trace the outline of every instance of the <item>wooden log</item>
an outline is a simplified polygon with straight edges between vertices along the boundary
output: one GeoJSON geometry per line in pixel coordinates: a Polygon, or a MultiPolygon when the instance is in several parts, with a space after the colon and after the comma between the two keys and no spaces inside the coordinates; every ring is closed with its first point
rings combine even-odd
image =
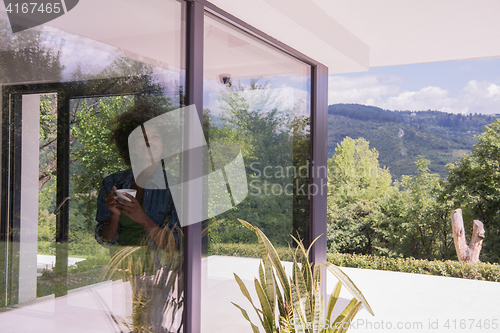
{"type": "Polygon", "coordinates": [[[469,249],[467,245],[464,226],[463,222],[462,211],[461,209],[455,209],[451,215],[453,237],[457,255],[459,261],[469,261],[469,249]]]}
{"type": "Polygon", "coordinates": [[[479,261],[479,254],[482,248],[482,243],[485,236],[485,232],[483,223],[482,222],[478,220],[474,220],[473,231],[471,242],[469,243],[470,255],[470,261],[474,263],[480,262],[479,261]]]}
{"type": "Polygon", "coordinates": [[[482,246],[482,242],[485,236],[484,233],[484,226],[482,222],[477,220],[474,221],[472,238],[470,243],[467,244],[461,209],[455,209],[451,215],[453,236],[455,247],[459,261],[472,262],[479,262],[479,256],[482,246]]]}

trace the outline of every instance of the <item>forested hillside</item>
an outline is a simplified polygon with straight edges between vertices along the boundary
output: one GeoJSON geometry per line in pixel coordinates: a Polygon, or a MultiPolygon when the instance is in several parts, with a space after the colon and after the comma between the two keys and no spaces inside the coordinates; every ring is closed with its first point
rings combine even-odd
{"type": "Polygon", "coordinates": [[[491,123],[500,116],[499,114],[491,115],[472,114],[468,115],[453,114],[437,111],[388,111],[377,107],[354,104],[336,104],[328,106],[328,156],[332,157],[337,146],[347,135],[354,139],[362,137],[370,142],[370,148],[376,148],[379,153],[380,165],[388,167],[393,179],[400,179],[402,175],[416,175],[416,170],[414,166],[418,154],[430,160],[429,170],[446,178],[447,172],[445,164],[459,160],[461,155],[471,151],[475,142],[474,135],[482,132],[484,126],[491,123]]]}

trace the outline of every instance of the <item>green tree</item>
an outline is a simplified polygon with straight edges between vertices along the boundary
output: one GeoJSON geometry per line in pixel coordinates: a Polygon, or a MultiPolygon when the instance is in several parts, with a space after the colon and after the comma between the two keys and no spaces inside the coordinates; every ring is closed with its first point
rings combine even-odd
{"type": "Polygon", "coordinates": [[[361,200],[372,200],[380,197],[384,192],[388,191],[391,185],[391,176],[389,170],[379,166],[378,157],[379,154],[375,148],[370,149],[368,141],[363,138],[353,139],[347,136],[337,147],[335,153],[332,158],[328,160],[328,180],[330,203],[340,207],[355,203],[361,200]]]}
{"type": "Polygon", "coordinates": [[[413,176],[403,176],[401,181],[394,184],[394,191],[386,197],[381,206],[386,219],[385,227],[387,231],[386,238],[388,242],[387,247],[396,254],[401,256],[430,259],[454,259],[454,251],[450,220],[451,207],[443,201],[438,200],[438,196],[443,191],[442,183],[439,178],[438,174],[431,173],[428,167],[430,162],[420,155],[415,164],[417,175],[413,176]]]}
{"type": "Polygon", "coordinates": [[[328,161],[328,235],[329,251],[336,252],[372,254],[385,254],[389,251],[385,247],[386,240],[384,225],[384,217],[380,209],[379,201],[391,190],[391,176],[388,169],[379,166],[377,149],[369,149],[369,142],[363,138],[353,139],[347,136],[337,147],[335,154],[328,161]]]}
{"type": "Polygon", "coordinates": [[[380,206],[376,200],[361,200],[354,203],[350,203],[341,207],[329,205],[328,210],[328,219],[327,230],[328,248],[329,252],[387,255],[393,254],[387,246],[388,243],[387,238],[388,230],[386,221],[386,217],[382,212],[380,206]]]}
{"type": "Polygon", "coordinates": [[[500,212],[500,119],[496,119],[491,125],[485,127],[482,134],[475,137],[477,141],[470,155],[462,155],[460,162],[453,164],[448,164],[449,174],[441,199],[445,201],[450,200],[455,208],[462,208],[464,219],[467,229],[471,230],[471,224],[474,219],[480,220],[484,223],[485,231],[485,239],[483,243],[482,256],[481,260],[487,260],[491,262],[499,262],[500,256],[500,212]]]}
{"type": "Polygon", "coordinates": [[[403,176],[402,180],[391,185],[390,175],[387,169],[378,167],[378,152],[374,149],[370,150],[368,141],[361,139],[354,140],[348,137],[338,147],[334,156],[328,161],[329,171],[328,224],[328,249],[333,252],[372,254],[378,255],[411,257],[431,259],[451,259],[454,255],[449,218],[451,207],[446,203],[437,199],[442,190],[442,183],[437,175],[429,172],[429,161],[420,156],[415,164],[417,171],[416,176],[403,176]]]}
{"type": "Polygon", "coordinates": [[[48,186],[44,186],[39,192],[38,226],[38,231],[37,254],[55,255],[55,243],[56,221],[56,215],[52,214],[56,206],[55,197],[55,187],[56,183],[52,181],[48,186]]]}
{"type": "MultiPolygon", "coordinates": [[[[304,188],[308,189],[310,184],[310,177],[305,177],[300,171],[302,167],[309,165],[310,161],[310,150],[311,144],[310,137],[310,117],[298,117],[292,121],[293,149],[293,164],[296,170],[299,170],[292,179],[294,196],[293,197],[293,235],[303,238],[303,243],[308,247],[311,241],[310,234],[310,193],[302,193],[299,189],[304,188]]],[[[324,188],[311,189],[311,192],[317,191],[319,194],[324,188]]],[[[319,172],[318,168],[315,169],[319,172]]]]}
{"type": "Polygon", "coordinates": [[[53,94],[41,95],[40,102],[40,125],[39,148],[39,167],[38,190],[41,191],[45,184],[56,176],[56,172],[57,160],[56,156],[57,124],[56,107],[55,109],[56,101],[56,96],[53,94]]]}

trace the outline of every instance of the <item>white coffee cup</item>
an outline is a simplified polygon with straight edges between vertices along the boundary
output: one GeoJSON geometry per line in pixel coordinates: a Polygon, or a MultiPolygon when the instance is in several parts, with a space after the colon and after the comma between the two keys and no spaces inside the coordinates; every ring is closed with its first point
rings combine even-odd
{"type": "Polygon", "coordinates": [[[135,199],[137,191],[134,189],[119,189],[115,191],[115,192],[118,198],[120,198],[128,201],[131,202],[131,200],[123,194],[126,193],[134,197],[135,199]]]}

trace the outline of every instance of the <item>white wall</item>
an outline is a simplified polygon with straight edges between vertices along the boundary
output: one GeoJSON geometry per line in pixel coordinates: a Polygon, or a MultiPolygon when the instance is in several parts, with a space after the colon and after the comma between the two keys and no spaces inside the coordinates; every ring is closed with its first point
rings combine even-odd
{"type": "Polygon", "coordinates": [[[38,184],[39,162],[39,128],[40,106],[40,95],[36,94],[24,95],[22,99],[22,149],[21,172],[21,203],[20,226],[20,253],[19,276],[19,303],[31,301],[36,298],[37,277],[37,244],[38,222],[38,184]]]}

